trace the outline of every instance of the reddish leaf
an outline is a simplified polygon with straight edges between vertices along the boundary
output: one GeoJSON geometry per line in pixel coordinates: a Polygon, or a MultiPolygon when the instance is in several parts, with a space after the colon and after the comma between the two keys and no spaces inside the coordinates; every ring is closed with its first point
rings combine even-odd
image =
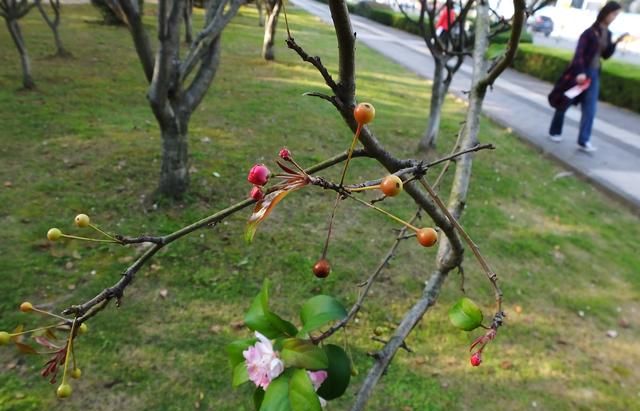
{"type": "Polygon", "coordinates": [[[268,194],[261,200],[256,203],[253,213],[249,219],[245,232],[245,239],[247,243],[251,243],[254,237],[258,225],[265,219],[266,219],[276,205],[288,194],[303,187],[307,184],[307,181],[302,179],[296,179],[296,180],[284,186],[283,188],[268,194]]]}
{"type": "Polygon", "coordinates": [[[58,350],[62,347],[57,346],[50,341],[46,338],[41,336],[38,336],[34,338],[37,343],[47,348],[54,350],[58,350]]]}
{"type": "Polygon", "coordinates": [[[287,173],[295,175],[299,175],[300,173],[297,172],[286,166],[279,161],[277,159],[276,162],[281,169],[287,173]]]}
{"type": "Polygon", "coordinates": [[[18,342],[15,342],[15,344],[19,351],[20,351],[25,354],[37,354],[37,351],[29,345],[18,342]]]}

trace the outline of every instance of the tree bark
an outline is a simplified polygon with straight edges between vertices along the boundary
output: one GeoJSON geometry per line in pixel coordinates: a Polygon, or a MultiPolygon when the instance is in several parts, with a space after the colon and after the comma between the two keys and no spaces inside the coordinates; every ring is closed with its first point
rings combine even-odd
{"type": "Polygon", "coordinates": [[[36,87],[32,77],[30,60],[24,42],[17,20],[5,20],[9,31],[13,40],[20,55],[23,77],[23,87],[26,89],[33,89],[36,87]]]}
{"type": "Polygon", "coordinates": [[[183,197],[189,186],[188,143],[188,119],[181,119],[175,118],[166,125],[161,125],[162,149],[162,158],[160,178],[158,190],[161,195],[170,198],[179,199],[183,197]]]}
{"type": "Polygon", "coordinates": [[[281,0],[275,0],[275,1],[272,7],[267,6],[268,13],[264,27],[264,37],[262,53],[262,57],[267,61],[274,60],[275,56],[274,49],[274,45],[277,22],[282,5],[281,0]]]}
{"type": "Polygon", "coordinates": [[[263,5],[262,0],[256,0],[256,6],[258,13],[258,21],[259,27],[263,27],[265,23],[265,18],[263,10],[263,5]]]}
{"type": "Polygon", "coordinates": [[[435,148],[439,130],[440,124],[442,107],[451,82],[447,80],[445,62],[440,59],[435,58],[434,61],[435,66],[434,71],[429,114],[426,130],[418,146],[418,151],[425,153],[434,148],[435,148]]]}

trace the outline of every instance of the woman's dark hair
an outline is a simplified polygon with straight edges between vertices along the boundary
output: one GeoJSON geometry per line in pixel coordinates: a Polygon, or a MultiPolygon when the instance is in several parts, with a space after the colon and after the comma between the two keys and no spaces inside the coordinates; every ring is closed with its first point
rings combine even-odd
{"type": "Polygon", "coordinates": [[[597,16],[595,24],[599,24],[611,13],[622,8],[622,7],[618,2],[614,1],[608,1],[602,8],[599,12],[597,16]]]}

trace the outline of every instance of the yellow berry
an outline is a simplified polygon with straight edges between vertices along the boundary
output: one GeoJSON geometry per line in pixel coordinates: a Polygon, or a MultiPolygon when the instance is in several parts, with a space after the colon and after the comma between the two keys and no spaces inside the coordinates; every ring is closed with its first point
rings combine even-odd
{"type": "Polygon", "coordinates": [[[0,331],[0,345],[5,345],[9,344],[11,337],[11,336],[8,332],[2,331],[0,331]]]}
{"type": "Polygon", "coordinates": [[[79,368],[75,368],[71,373],[71,377],[75,379],[79,379],[81,377],[82,373],[81,369],[79,368]]]}
{"type": "Polygon", "coordinates": [[[33,305],[29,302],[23,302],[20,306],[20,311],[27,313],[27,312],[31,312],[33,309],[33,305]]]}
{"type": "Polygon", "coordinates": [[[47,233],[47,238],[51,241],[55,241],[59,239],[62,235],[62,231],[57,228],[51,228],[47,233]]]}
{"type": "Polygon", "coordinates": [[[84,214],[78,214],[75,218],[75,225],[81,228],[83,228],[88,227],[90,223],[90,219],[88,215],[84,214]]]}
{"type": "Polygon", "coordinates": [[[88,333],[89,327],[84,323],[80,325],[78,331],[81,335],[88,333]]]}
{"type": "Polygon", "coordinates": [[[57,392],[57,396],[60,398],[65,398],[70,397],[72,393],[72,389],[70,385],[66,383],[63,383],[58,387],[57,392]]]}

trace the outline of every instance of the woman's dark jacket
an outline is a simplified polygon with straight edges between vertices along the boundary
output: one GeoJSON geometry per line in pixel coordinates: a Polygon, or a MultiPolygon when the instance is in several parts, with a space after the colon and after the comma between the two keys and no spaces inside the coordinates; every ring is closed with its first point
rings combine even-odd
{"type": "Polygon", "coordinates": [[[576,79],[578,75],[586,72],[600,47],[599,35],[607,35],[607,45],[601,54],[602,58],[607,59],[612,56],[615,51],[616,43],[612,42],[612,35],[611,31],[607,29],[605,33],[602,33],[598,25],[594,24],[582,33],[579,39],[575,54],[571,63],[556,82],[553,89],[549,95],[548,100],[551,106],[558,109],[565,110],[572,104],[579,103],[583,94],[572,100],[565,96],[563,93],[577,84],[576,79]]]}

